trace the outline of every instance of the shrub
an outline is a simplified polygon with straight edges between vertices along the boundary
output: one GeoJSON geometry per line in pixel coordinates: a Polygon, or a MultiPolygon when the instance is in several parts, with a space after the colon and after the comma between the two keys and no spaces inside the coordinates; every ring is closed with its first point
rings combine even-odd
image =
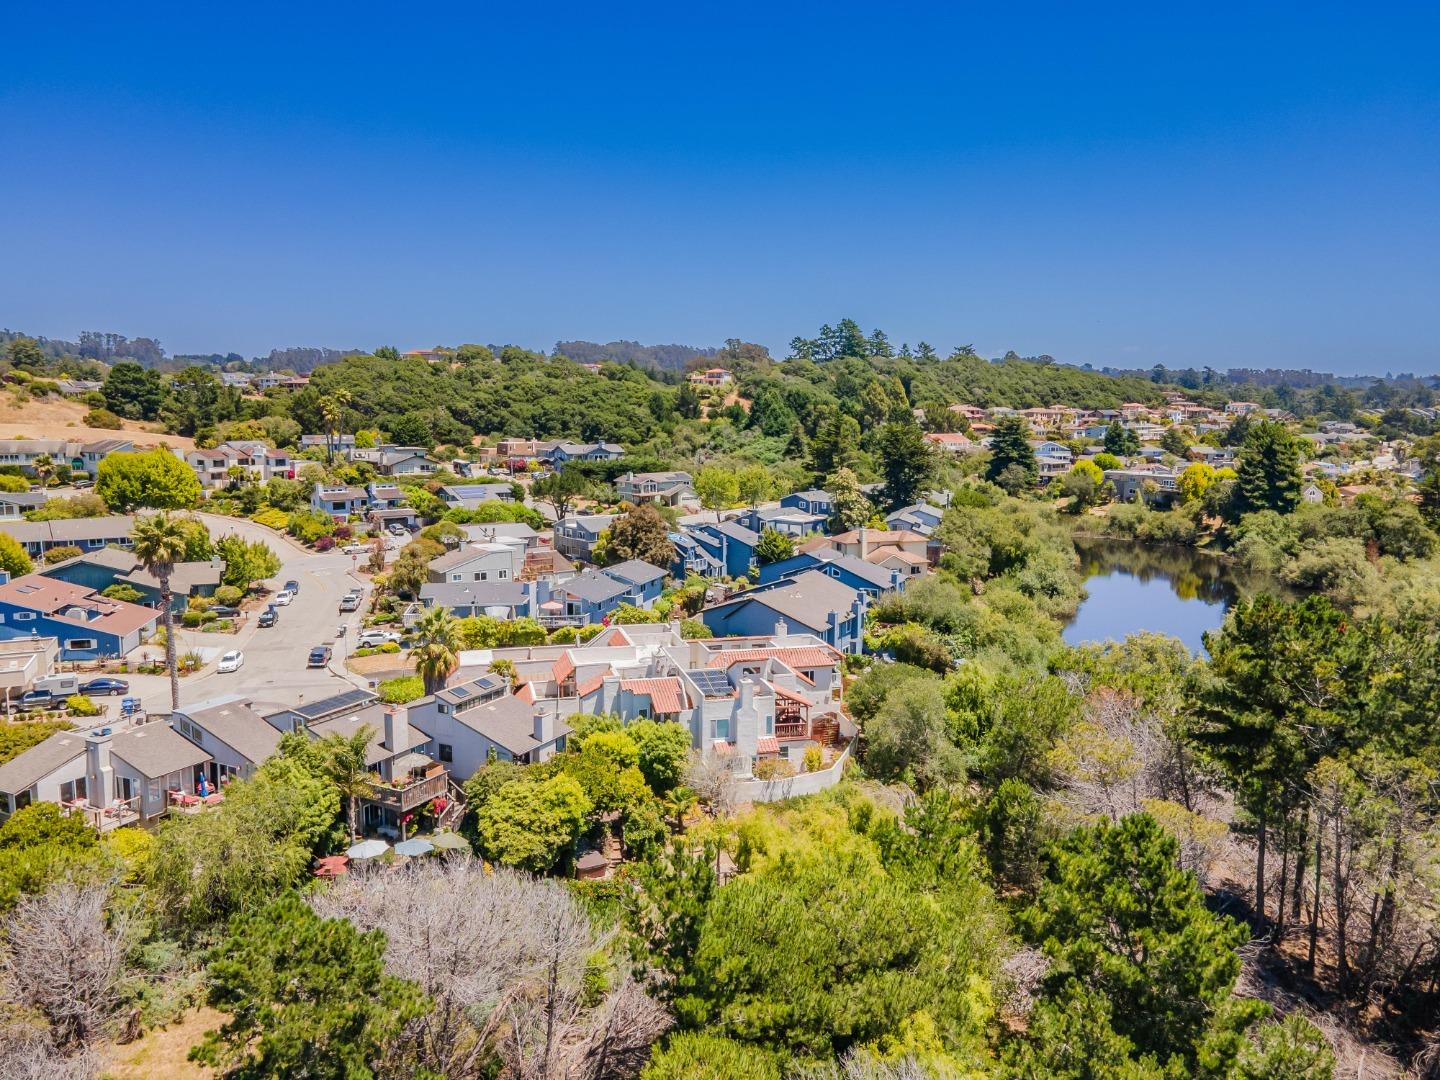
{"type": "Polygon", "coordinates": [[[346,523],[335,527],[335,529],[332,535],[336,541],[343,541],[351,539],[354,534],[352,527],[346,523]]]}
{"type": "Polygon", "coordinates": [[[424,696],[424,686],[422,678],[417,675],[400,677],[382,682],[377,689],[382,701],[391,704],[405,704],[419,699],[424,696]]]}
{"type": "Polygon", "coordinates": [[[316,552],[326,552],[335,548],[336,542],[334,538],[330,536],[322,536],[314,541],[313,547],[316,552]]]}
{"type": "Polygon", "coordinates": [[[756,778],[762,780],[778,779],[792,777],[797,773],[793,764],[787,760],[778,758],[759,758],[755,763],[753,771],[756,778]]]}
{"type": "Polygon", "coordinates": [[[278,530],[285,529],[288,525],[290,515],[282,510],[270,507],[251,515],[251,520],[266,527],[278,530]]]}
{"type": "Polygon", "coordinates": [[[89,717],[98,715],[104,711],[102,707],[86,696],[78,693],[67,698],[67,706],[71,714],[75,716],[89,717]]]}
{"type": "Polygon", "coordinates": [[[379,647],[377,651],[386,654],[395,654],[401,652],[401,646],[395,642],[386,642],[379,647]]]}
{"type": "Polygon", "coordinates": [[[680,625],[680,632],[682,639],[705,639],[713,637],[713,632],[701,619],[684,619],[680,625]]]}
{"type": "Polygon", "coordinates": [[[242,589],[231,585],[219,586],[214,595],[215,600],[219,605],[232,606],[238,604],[243,599],[244,593],[242,589]]]}
{"type": "Polygon", "coordinates": [[[819,748],[813,746],[806,749],[803,760],[804,771],[808,773],[820,770],[823,764],[823,754],[819,748]]]}
{"type": "Polygon", "coordinates": [[[114,412],[106,408],[91,408],[86,414],[84,419],[87,426],[102,429],[121,429],[123,425],[122,419],[114,412]]]}
{"type": "Polygon", "coordinates": [[[66,545],[49,549],[43,556],[45,562],[52,565],[83,554],[82,550],[75,546],[66,545]]]}
{"type": "Polygon", "coordinates": [[[200,626],[204,617],[204,612],[197,610],[190,610],[183,613],[181,621],[183,627],[192,629],[200,626]]]}
{"type": "Polygon", "coordinates": [[[141,591],[126,583],[117,582],[102,590],[102,596],[114,600],[130,603],[139,603],[143,598],[141,591]]]}

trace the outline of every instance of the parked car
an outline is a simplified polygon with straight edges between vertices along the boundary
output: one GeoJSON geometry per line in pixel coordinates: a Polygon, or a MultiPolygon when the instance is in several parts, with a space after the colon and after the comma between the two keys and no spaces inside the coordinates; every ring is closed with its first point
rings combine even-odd
{"type": "Polygon", "coordinates": [[[223,655],[217,665],[217,673],[230,673],[238,671],[243,665],[244,661],[243,651],[233,650],[223,655]]]}
{"type": "Polygon", "coordinates": [[[358,641],[358,647],[374,648],[389,643],[399,643],[400,635],[394,632],[381,629],[369,629],[360,634],[358,641]]]}
{"type": "Polygon", "coordinates": [[[328,664],[332,655],[332,648],[328,645],[320,645],[312,648],[308,656],[307,667],[313,668],[324,667],[328,664]]]}
{"type": "Polygon", "coordinates": [[[109,695],[116,696],[128,693],[130,688],[127,681],[111,677],[99,677],[79,685],[79,693],[86,695],[109,695]]]}
{"type": "Polygon", "coordinates": [[[273,605],[268,607],[262,612],[257,621],[258,628],[269,628],[275,626],[278,620],[278,611],[273,605]]]}
{"type": "Polygon", "coordinates": [[[403,526],[397,523],[390,525],[388,530],[393,536],[400,537],[408,535],[408,530],[403,526]]]}
{"type": "Polygon", "coordinates": [[[343,553],[355,555],[367,553],[370,549],[368,545],[364,543],[357,542],[345,545],[342,549],[343,553]]]}
{"type": "Polygon", "coordinates": [[[341,600],[339,604],[339,611],[343,613],[348,612],[356,612],[359,608],[364,595],[356,592],[352,592],[345,595],[341,600]]]}
{"type": "Polygon", "coordinates": [[[94,481],[89,479],[78,479],[73,481],[72,485],[75,490],[86,490],[94,487],[94,481]]]}
{"type": "Polygon", "coordinates": [[[241,616],[241,610],[235,607],[226,605],[214,605],[207,610],[218,618],[236,618],[241,616]]]}
{"type": "Polygon", "coordinates": [[[293,595],[298,595],[300,588],[298,580],[290,579],[292,580],[287,580],[284,586],[284,590],[289,592],[293,595]]]}
{"type": "Polygon", "coordinates": [[[290,604],[296,594],[287,588],[276,594],[273,605],[286,606],[290,604]]]}

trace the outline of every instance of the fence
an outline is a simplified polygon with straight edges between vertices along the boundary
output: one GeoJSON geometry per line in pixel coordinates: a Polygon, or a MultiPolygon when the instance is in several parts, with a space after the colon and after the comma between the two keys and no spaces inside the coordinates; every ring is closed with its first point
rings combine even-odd
{"type": "Polygon", "coordinates": [[[852,748],[848,746],[829,767],[811,772],[802,772],[793,776],[766,780],[753,779],[740,781],[736,784],[735,799],[740,802],[771,802],[799,796],[814,794],[834,786],[841,778],[852,748]]]}

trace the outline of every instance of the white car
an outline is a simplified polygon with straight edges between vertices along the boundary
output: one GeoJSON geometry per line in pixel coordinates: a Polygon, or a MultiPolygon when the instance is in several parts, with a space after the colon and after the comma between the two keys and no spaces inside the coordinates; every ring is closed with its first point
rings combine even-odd
{"type": "Polygon", "coordinates": [[[294,593],[289,590],[282,590],[275,595],[274,603],[279,606],[288,606],[294,598],[294,593]]]}
{"type": "Polygon", "coordinates": [[[225,653],[218,662],[217,673],[232,673],[237,671],[243,666],[244,660],[243,652],[236,650],[225,653]]]}
{"type": "Polygon", "coordinates": [[[357,640],[359,647],[374,648],[389,643],[397,643],[401,640],[399,634],[381,629],[371,629],[362,633],[357,640]]]}
{"type": "Polygon", "coordinates": [[[342,549],[343,553],[355,555],[364,554],[370,551],[369,545],[357,542],[346,545],[342,549]]]}

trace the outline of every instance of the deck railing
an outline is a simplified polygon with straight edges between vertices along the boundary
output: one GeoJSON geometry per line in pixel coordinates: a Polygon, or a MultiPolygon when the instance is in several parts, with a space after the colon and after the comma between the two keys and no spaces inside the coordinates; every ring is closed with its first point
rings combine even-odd
{"type": "Polygon", "coordinates": [[[399,787],[381,783],[372,785],[368,800],[396,811],[407,812],[447,792],[447,773],[441,772],[435,775],[413,780],[399,787]]]}

